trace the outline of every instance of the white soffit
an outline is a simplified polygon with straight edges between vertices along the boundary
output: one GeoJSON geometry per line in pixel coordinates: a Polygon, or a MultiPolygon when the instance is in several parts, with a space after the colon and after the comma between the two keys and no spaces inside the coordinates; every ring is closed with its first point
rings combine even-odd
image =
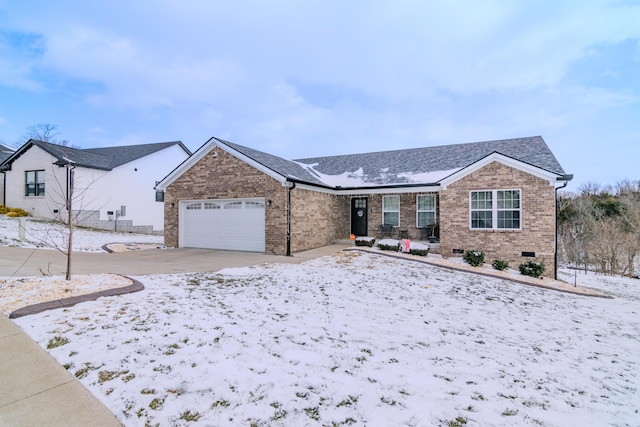
{"type": "Polygon", "coordinates": [[[443,191],[449,185],[477,171],[493,162],[497,162],[509,167],[520,170],[524,172],[548,181],[551,186],[554,186],[559,176],[556,174],[498,153],[493,153],[447,177],[440,181],[443,191]]]}
{"type": "Polygon", "coordinates": [[[333,189],[299,183],[296,184],[295,188],[312,191],[326,193],[336,195],[359,195],[382,194],[420,193],[431,193],[440,191],[440,185],[424,186],[411,186],[403,187],[389,186],[388,188],[384,187],[377,187],[367,188],[367,187],[347,189],[333,189]]]}

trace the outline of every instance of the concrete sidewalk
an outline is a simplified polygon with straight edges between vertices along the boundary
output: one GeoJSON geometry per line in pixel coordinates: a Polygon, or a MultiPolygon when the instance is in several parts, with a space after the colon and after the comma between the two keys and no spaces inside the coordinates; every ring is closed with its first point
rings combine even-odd
{"type": "MultiPolygon", "coordinates": [[[[46,426],[51,427],[100,426],[122,426],[118,419],[74,377],[12,321],[0,314],[0,426],[46,426]]],[[[243,252],[220,251],[199,249],[175,249],[140,251],[107,254],[93,253],[74,253],[73,274],[118,273],[132,276],[137,275],[188,272],[209,272],[231,267],[239,267],[267,263],[298,263],[338,252],[352,245],[346,244],[335,244],[285,257],[243,252]]],[[[64,274],[66,259],[60,252],[49,250],[0,247],[0,276],[38,276],[42,274],[40,270],[56,275],[64,274]]]]}
{"type": "Polygon", "coordinates": [[[2,385],[0,387],[0,426],[79,426],[118,426],[122,425],[112,413],[100,402],[73,376],[8,318],[0,314],[0,376],[2,385]]]}

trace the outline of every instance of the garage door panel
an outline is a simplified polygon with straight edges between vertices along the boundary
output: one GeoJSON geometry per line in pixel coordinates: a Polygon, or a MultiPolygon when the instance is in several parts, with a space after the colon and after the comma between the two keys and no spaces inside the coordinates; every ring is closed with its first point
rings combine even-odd
{"type": "Polygon", "coordinates": [[[265,252],[265,205],[262,199],[228,199],[226,200],[209,200],[181,202],[180,210],[182,233],[181,246],[217,249],[254,251],[265,252]]]}

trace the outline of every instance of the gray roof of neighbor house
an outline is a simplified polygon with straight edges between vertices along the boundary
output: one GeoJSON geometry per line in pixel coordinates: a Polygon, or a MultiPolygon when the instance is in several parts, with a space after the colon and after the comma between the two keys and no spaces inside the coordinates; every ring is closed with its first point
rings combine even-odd
{"type": "Polygon", "coordinates": [[[55,163],[60,165],[67,164],[70,160],[77,166],[93,169],[110,170],[127,163],[154,153],[177,144],[190,156],[191,152],[180,141],[124,146],[84,149],[69,147],[31,139],[14,153],[4,160],[0,166],[5,169],[9,168],[12,162],[33,146],[37,146],[57,159],[55,163]]]}
{"type": "Polygon", "coordinates": [[[10,155],[14,153],[15,150],[2,144],[0,144],[0,163],[1,163],[7,159],[10,155]]]}
{"type": "Polygon", "coordinates": [[[292,161],[222,140],[216,138],[220,143],[224,144],[279,174],[295,181],[331,187],[351,187],[384,186],[414,184],[435,184],[444,178],[492,154],[497,153],[558,175],[560,179],[571,179],[565,172],[541,136],[521,138],[429,147],[356,154],[301,159],[292,161]]]}

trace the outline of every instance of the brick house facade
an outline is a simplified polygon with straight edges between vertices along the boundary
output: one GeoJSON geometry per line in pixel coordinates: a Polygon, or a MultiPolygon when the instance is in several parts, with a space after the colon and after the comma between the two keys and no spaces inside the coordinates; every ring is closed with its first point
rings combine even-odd
{"type": "Polygon", "coordinates": [[[547,181],[514,168],[496,162],[492,163],[452,184],[440,193],[440,243],[442,250],[452,253],[454,249],[477,249],[485,252],[485,259],[490,260],[501,258],[506,260],[512,265],[517,265],[532,258],[531,256],[522,256],[524,252],[545,263],[547,274],[553,274],[555,267],[554,249],[555,245],[555,190],[547,181]],[[490,230],[469,229],[469,193],[474,190],[501,189],[520,189],[522,200],[522,224],[520,229],[490,230]]]}
{"type": "MultiPolygon", "coordinates": [[[[187,201],[245,200],[253,206],[257,203],[264,208],[263,233],[255,235],[264,240],[264,253],[284,255],[319,247],[348,238],[354,231],[353,200],[358,199],[362,203],[367,236],[379,236],[380,226],[384,221],[383,199],[391,195],[397,209],[393,214],[395,230],[405,230],[410,239],[422,239],[425,235],[418,220],[418,197],[429,196],[435,201],[434,214],[438,226],[439,250],[446,256],[453,255],[454,250],[483,249],[487,260],[502,258],[515,265],[532,258],[544,262],[547,268],[545,275],[553,277],[555,270],[555,206],[557,185],[571,180],[571,175],[566,175],[540,137],[522,139],[437,147],[444,155],[432,149],[425,158],[437,159],[439,169],[420,171],[422,161],[412,166],[408,160],[402,160],[405,149],[385,155],[381,153],[290,161],[213,137],[191,157],[161,181],[156,188],[164,193],[165,221],[165,243],[169,246],[189,246],[189,238],[183,235],[188,214],[179,203],[187,201]],[[387,165],[394,162],[394,158],[422,181],[381,183],[367,171],[381,169],[389,176],[387,165]],[[492,206],[479,214],[484,220],[479,223],[470,200],[477,194],[493,194],[492,206]],[[345,164],[349,161],[354,165],[349,173],[330,168],[335,164],[345,164]],[[502,198],[506,194],[515,199],[505,213],[502,198]],[[519,151],[524,151],[523,158],[517,158],[519,151]],[[381,160],[372,167],[378,156],[381,160]]],[[[216,248],[216,227],[223,228],[226,224],[210,225],[213,235],[211,248],[216,248]]],[[[408,153],[410,159],[420,158],[421,150],[408,153]]],[[[394,179],[400,180],[409,174],[399,170],[394,179]]],[[[212,210],[212,218],[225,218],[212,210]]],[[[241,233],[241,226],[230,231],[241,233]]]]}

